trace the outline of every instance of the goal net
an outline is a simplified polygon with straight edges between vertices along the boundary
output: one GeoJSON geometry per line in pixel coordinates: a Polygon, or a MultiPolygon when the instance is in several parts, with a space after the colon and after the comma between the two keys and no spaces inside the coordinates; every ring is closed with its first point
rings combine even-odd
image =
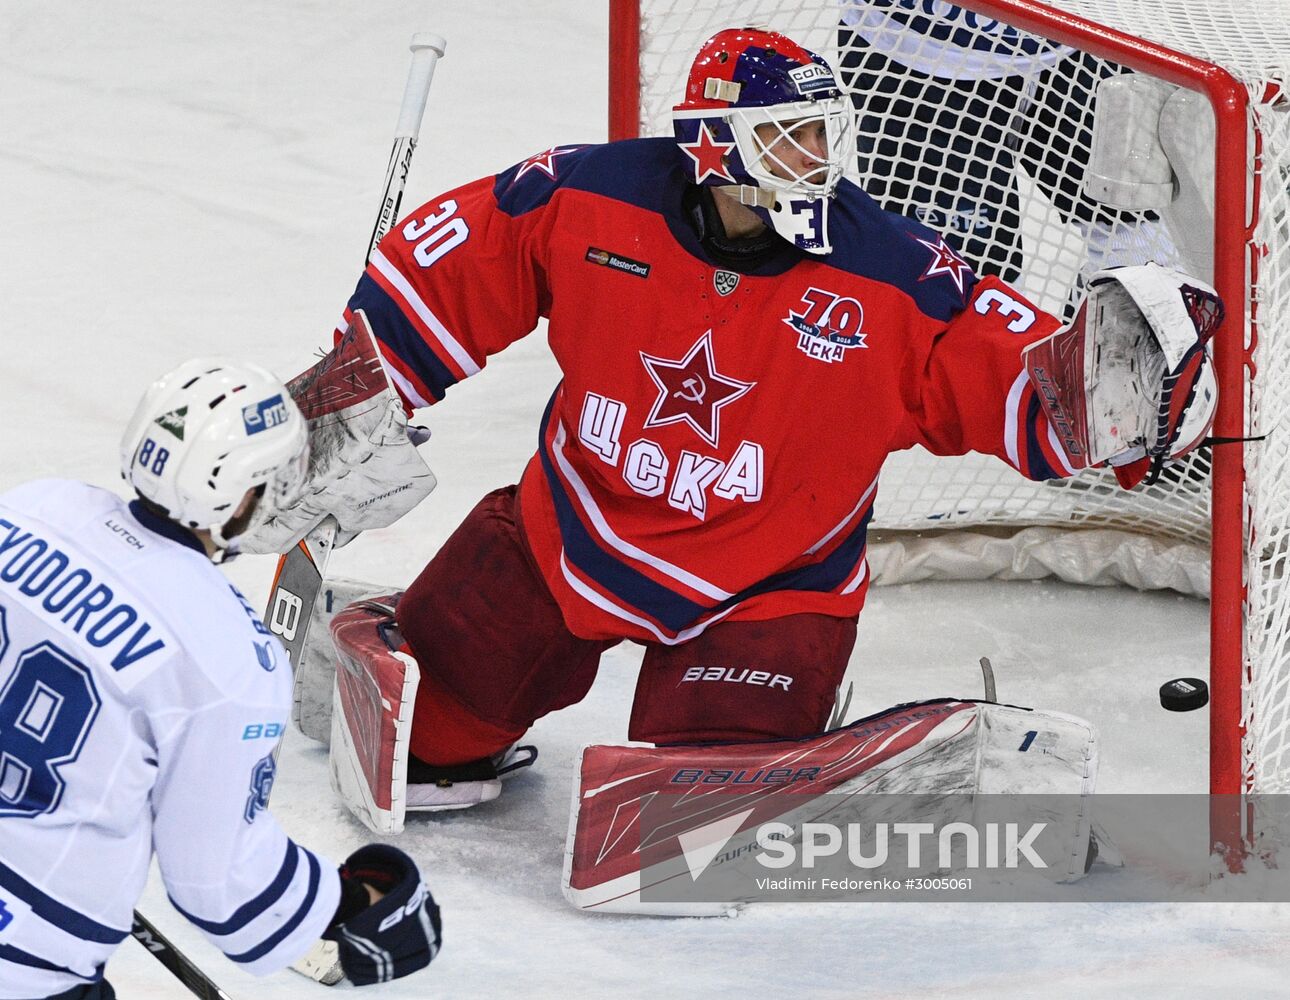
{"type": "Polygon", "coordinates": [[[1101,267],[1155,260],[1214,282],[1229,309],[1215,346],[1223,401],[1214,435],[1262,440],[1204,447],[1152,484],[1123,492],[1109,473],[1092,471],[1059,483],[1031,483],[991,457],[935,458],[915,450],[891,456],[881,477],[870,556],[875,582],[1054,575],[1077,582],[1171,589],[1211,598],[1211,790],[1290,791],[1290,497],[1290,245],[1290,103],[1281,88],[1290,77],[1290,0],[1021,0],[638,0],[613,0],[610,130],[617,136],[671,134],[670,115],[699,44],[722,28],[756,24],[782,32],[831,60],[855,102],[859,137],[855,179],[885,207],[919,218],[944,234],[981,273],[997,273],[1053,314],[1067,316],[1086,276],[1101,267]],[[1104,176],[1096,147],[1137,165],[1132,184],[1104,176]]]}

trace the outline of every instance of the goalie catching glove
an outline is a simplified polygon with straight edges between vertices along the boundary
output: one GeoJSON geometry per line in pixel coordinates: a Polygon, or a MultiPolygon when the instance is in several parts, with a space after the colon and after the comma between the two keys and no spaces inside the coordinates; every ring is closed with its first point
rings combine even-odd
{"type": "Polygon", "coordinates": [[[1110,463],[1121,485],[1130,489],[1149,474],[1153,483],[1166,462],[1184,456],[1202,442],[1212,425],[1218,394],[1209,343],[1225,312],[1215,290],[1201,281],[1152,263],[1100,271],[1090,279],[1087,296],[1071,325],[1024,349],[1026,368],[1050,422],[1075,469],[1110,463]]]}
{"type": "Polygon", "coordinates": [[[359,309],[334,349],[287,385],[308,423],[310,454],[305,486],[299,499],[288,508],[271,510],[268,517],[254,517],[239,539],[239,550],[251,553],[280,553],[288,551],[328,515],[340,525],[335,545],[342,546],[362,531],[392,525],[433,490],[437,482],[415,448],[427,435],[419,428],[409,428],[403,405],[383,366],[380,350],[364,313],[359,309]]]}

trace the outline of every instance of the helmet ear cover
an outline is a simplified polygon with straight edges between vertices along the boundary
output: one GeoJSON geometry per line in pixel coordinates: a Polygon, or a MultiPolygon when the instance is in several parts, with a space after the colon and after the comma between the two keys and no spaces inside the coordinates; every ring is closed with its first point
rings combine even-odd
{"type": "Polygon", "coordinates": [[[855,147],[854,113],[849,99],[842,93],[826,60],[779,34],[758,29],[729,29],[712,37],[700,50],[692,66],[684,100],[673,109],[674,135],[692,170],[695,184],[756,189],[757,194],[739,191],[737,199],[759,215],[782,236],[811,253],[831,252],[827,223],[828,205],[846,171],[854,165],[855,147]],[[823,156],[803,143],[802,132],[818,123],[823,125],[823,156]],[[801,174],[783,158],[786,154],[799,163],[815,160],[819,165],[801,174]]]}
{"type": "Polygon", "coordinates": [[[259,503],[276,507],[292,502],[303,489],[308,460],[308,429],[304,418],[283,383],[258,365],[208,357],[185,363],[150,385],[128,423],[121,442],[121,474],[140,496],[189,529],[210,530],[217,545],[228,546],[229,540],[222,533],[249,489],[260,492],[259,503]]]}

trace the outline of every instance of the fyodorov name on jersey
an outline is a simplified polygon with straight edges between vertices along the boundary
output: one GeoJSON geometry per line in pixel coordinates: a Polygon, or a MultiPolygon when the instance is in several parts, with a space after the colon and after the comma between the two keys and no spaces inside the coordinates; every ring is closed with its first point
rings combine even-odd
{"type": "Polygon", "coordinates": [[[133,605],[119,598],[107,584],[97,581],[90,569],[72,564],[70,557],[44,538],[5,519],[0,519],[0,581],[17,585],[12,591],[27,601],[27,606],[38,614],[57,618],[97,649],[116,648],[108,662],[118,671],[162,650],[166,643],[133,605]]]}

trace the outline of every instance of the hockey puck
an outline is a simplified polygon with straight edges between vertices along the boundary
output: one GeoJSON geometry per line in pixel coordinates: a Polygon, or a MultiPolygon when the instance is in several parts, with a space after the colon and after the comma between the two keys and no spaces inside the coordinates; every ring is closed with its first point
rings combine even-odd
{"type": "Polygon", "coordinates": [[[1197,678],[1178,678],[1161,685],[1159,693],[1161,706],[1169,711],[1178,712],[1191,711],[1205,706],[1209,700],[1208,686],[1205,681],[1197,678]]]}

